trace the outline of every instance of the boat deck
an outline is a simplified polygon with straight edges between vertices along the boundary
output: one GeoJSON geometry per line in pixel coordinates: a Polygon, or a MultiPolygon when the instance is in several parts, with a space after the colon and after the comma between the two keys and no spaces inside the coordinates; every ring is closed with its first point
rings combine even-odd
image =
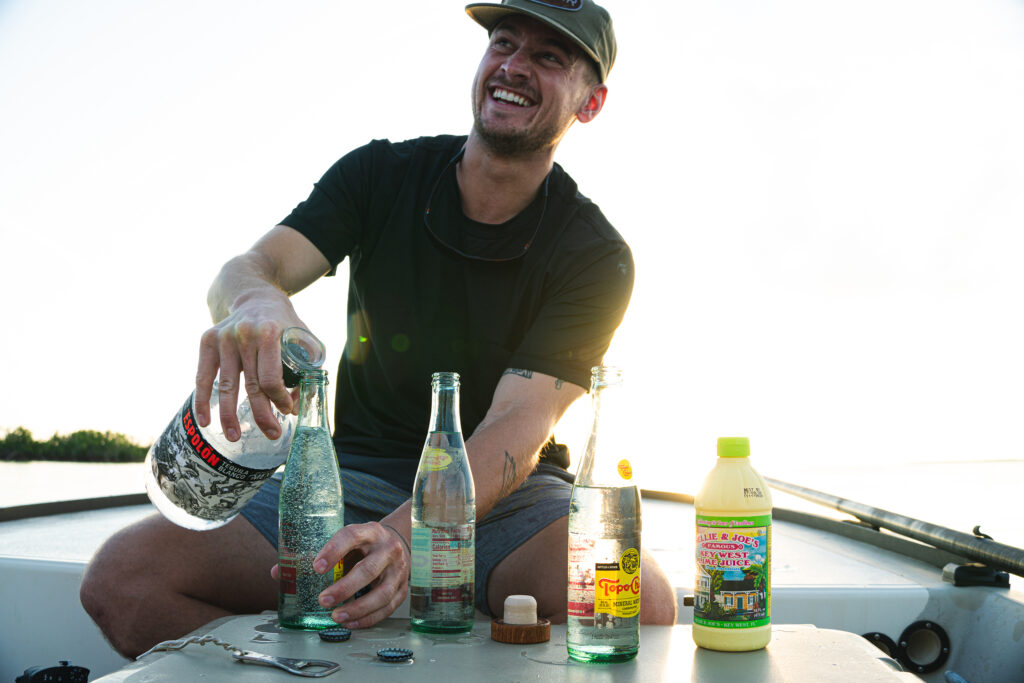
{"type": "MultiPolygon", "coordinates": [[[[407,619],[390,618],[373,628],[356,631],[346,643],[323,643],[315,633],[279,629],[274,611],[259,615],[228,618],[206,626],[200,631],[245,649],[292,658],[326,660],[339,664],[341,669],[326,680],[357,680],[363,683],[440,680],[450,683],[493,681],[613,681],[617,683],[677,680],[697,680],[710,683],[749,683],[855,681],[899,682],[920,680],[911,673],[897,671],[874,646],[855,634],[805,625],[775,626],[769,648],[750,653],[721,653],[695,647],[689,626],[641,626],[641,649],[634,660],[610,664],[578,663],[567,658],[565,626],[553,626],[549,642],[527,645],[512,645],[492,641],[489,620],[478,619],[471,633],[459,635],[430,635],[411,632],[407,619]],[[381,648],[403,648],[413,651],[413,659],[398,664],[381,661],[376,654],[381,648]]],[[[192,644],[179,651],[153,653],[123,669],[98,680],[107,683],[155,683],[188,680],[231,681],[243,676],[246,681],[261,682],[296,680],[289,674],[275,668],[237,663],[227,651],[213,644],[202,646],[192,644]]]]}
{"type": "MultiPolygon", "coordinates": [[[[855,525],[776,508],[773,531],[772,618],[776,636],[766,652],[771,656],[789,646],[791,625],[813,625],[816,639],[836,638],[833,629],[857,636],[877,632],[896,642],[914,624],[925,622],[940,627],[952,643],[939,669],[915,672],[928,681],[942,681],[944,671],[953,670],[968,680],[1024,680],[1024,596],[1013,590],[981,587],[955,587],[943,581],[941,567],[956,557],[925,545],[855,525]]],[[[0,679],[12,680],[31,666],[52,666],[62,659],[90,669],[93,680],[130,664],[104,644],[101,634],[78,605],[78,587],[85,564],[106,537],[130,522],[152,512],[149,504],[8,521],[0,523],[0,603],[6,607],[0,615],[0,679]],[[40,618],[40,614],[60,615],[59,619],[40,618]]],[[[661,631],[644,628],[641,653],[667,648],[666,660],[689,668],[700,667],[703,681],[706,663],[719,662],[718,654],[695,650],[688,630],[693,611],[683,603],[692,594],[694,526],[692,504],[644,497],[644,546],[655,556],[677,588],[679,626],[661,631]]],[[[499,667],[492,666],[492,657],[509,653],[488,640],[486,619],[473,631],[487,646],[469,652],[477,663],[477,676],[525,680],[522,665],[541,675],[551,662],[536,670],[526,656],[517,654],[499,667]]],[[[580,670],[566,663],[563,628],[554,627],[551,642],[535,650],[560,661],[570,680],[580,670]]],[[[937,640],[924,638],[915,661],[932,661],[937,640]]],[[[637,663],[643,673],[662,664],[637,663]]],[[[873,648],[867,651],[884,661],[887,653],[873,648]]],[[[239,646],[261,651],[256,642],[245,641],[239,646]]],[[[227,657],[224,662],[236,672],[240,666],[227,657]]],[[[431,657],[416,656],[421,665],[431,664],[431,657]]],[[[450,646],[433,644],[429,648],[446,651],[450,646]]],[[[400,608],[395,617],[407,616],[407,608],[400,608]]],[[[842,657],[839,649],[824,659],[842,657]]],[[[771,659],[756,666],[777,666],[771,659]]]]}

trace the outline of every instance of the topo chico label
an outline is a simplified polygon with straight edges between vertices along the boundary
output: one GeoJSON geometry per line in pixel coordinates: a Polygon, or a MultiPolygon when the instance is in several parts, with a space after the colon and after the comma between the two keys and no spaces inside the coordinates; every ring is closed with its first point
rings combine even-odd
{"type": "Polygon", "coordinates": [[[759,627],[770,624],[770,574],[771,514],[746,517],[722,517],[697,515],[696,538],[697,585],[695,589],[694,612],[693,620],[695,624],[716,628],[739,629],[759,627]]]}
{"type": "Polygon", "coordinates": [[[595,594],[594,615],[605,614],[615,617],[628,618],[638,616],[640,609],[641,586],[640,575],[640,553],[634,548],[629,548],[623,553],[618,562],[608,563],[596,563],[595,568],[595,594]]]}
{"type": "Polygon", "coordinates": [[[569,557],[568,616],[583,618],[593,617],[599,619],[604,615],[611,617],[630,618],[639,615],[641,600],[640,554],[636,548],[628,547],[616,561],[587,564],[587,558],[593,553],[594,541],[589,539],[574,539],[570,535],[569,557]]]}

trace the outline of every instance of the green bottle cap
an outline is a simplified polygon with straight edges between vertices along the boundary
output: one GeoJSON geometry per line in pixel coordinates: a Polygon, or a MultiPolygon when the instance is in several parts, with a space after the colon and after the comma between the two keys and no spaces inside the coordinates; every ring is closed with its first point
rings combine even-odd
{"type": "Polygon", "coordinates": [[[720,437],[717,442],[717,453],[719,457],[740,458],[749,456],[750,452],[749,439],[746,437],[720,437]]]}

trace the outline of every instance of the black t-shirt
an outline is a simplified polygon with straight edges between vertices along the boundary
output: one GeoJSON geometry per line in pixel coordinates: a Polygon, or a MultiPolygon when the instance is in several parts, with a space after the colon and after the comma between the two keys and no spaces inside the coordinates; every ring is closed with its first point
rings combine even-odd
{"type": "Polygon", "coordinates": [[[509,367],[536,371],[589,388],[591,366],[599,364],[625,312],[633,286],[633,260],[628,246],[592,202],[578,193],[576,183],[556,164],[534,202],[506,225],[494,226],[471,222],[462,214],[453,161],[467,138],[442,136],[401,142],[375,141],[344,156],[327,171],[308,198],[281,222],[308,237],[334,267],[349,257],[348,337],[337,378],[334,439],[343,466],[374,474],[410,490],[430,418],[430,376],[437,371],[455,371],[461,375],[461,415],[464,434],[470,436],[484,417],[503,371],[509,367]]]}

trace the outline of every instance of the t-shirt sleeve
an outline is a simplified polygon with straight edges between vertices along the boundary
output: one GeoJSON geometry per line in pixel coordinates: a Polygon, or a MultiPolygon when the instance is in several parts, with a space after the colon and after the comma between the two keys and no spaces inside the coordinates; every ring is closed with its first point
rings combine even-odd
{"type": "Polygon", "coordinates": [[[609,241],[576,257],[571,266],[561,273],[535,320],[509,361],[509,366],[538,371],[589,389],[592,368],[600,364],[616,330],[623,320],[632,292],[634,280],[634,264],[630,248],[622,241],[609,241]]]}
{"type": "Polygon", "coordinates": [[[331,264],[333,275],[335,267],[348,256],[358,244],[366,224],[372,189],[370,185],[374,164],[372,143],[347,154],[335,163],[315,185],[308,198],[297,206],[281,223],[296,230],[305,236],[321,251],[331,264]]]}

